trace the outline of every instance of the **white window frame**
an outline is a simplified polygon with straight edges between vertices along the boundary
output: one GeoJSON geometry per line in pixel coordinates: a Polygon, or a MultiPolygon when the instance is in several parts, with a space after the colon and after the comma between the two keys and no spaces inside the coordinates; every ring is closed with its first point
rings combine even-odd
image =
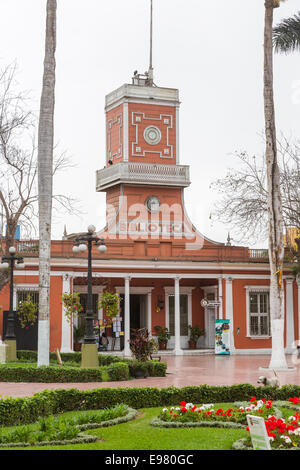
{"type": "Polygon", "coordinates": [[[16,284],[14,285],[13,300],[13,309],[16,310],[17,308],[17,293],[22,291],[35,292],[39,292],[39,285],[37,284],[16,284]]]}
{"type": "MultiPolygon", "coordinates": [[[[265,293],[269,294],[269,301],[270,299],[270,287],[268,286],[261,286],[263,285],[257,286],[252,285],[250,286],[245,286],[246,292],[246,319],[247,331],[246,336],[252,339],[269,339],[271,336],[271,334],[267,335],[251,335],[250,332],[250,296],[251,293],[265,293]]],[[[270,316],[270,311],[269,314],[270,316]]]]}

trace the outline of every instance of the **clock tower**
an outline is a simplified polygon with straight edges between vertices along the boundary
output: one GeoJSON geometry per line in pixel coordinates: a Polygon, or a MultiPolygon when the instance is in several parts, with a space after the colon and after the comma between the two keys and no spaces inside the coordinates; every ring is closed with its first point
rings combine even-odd
{"type": "Polygon", "coordinates": [[[183,188],[190,186],[189,169],[188,165],[180,165],[179,150],[179,93],[177,89],[157,87],[149,81],[149,74],[141,75],[135,72],[131,84],[125,84],[106,96],[105,110],[106,116],[106,165],[104,169],[97,171],[96,191],[106,192],[106,201],[108,209],[108,227],[113,234],[123,235],[171,237],[172,235],[183,236],[186,231],[192,232],[184,216],[183,198],[183,188]],[[171,208],[172,214],[165,219],[165,213],[171,208]],[[138,220],[140,225],[132,225],[138,220]]]}
{"type": "MultiPolygon", "coordinates": [[[[151,1],[150,63],[148,72],[141,74],[135,71],[130,84],[125,84],[107,95],[105,101],[106,129],[106,166],[97,172],[96,181],[96,191],[106,192],[107,220],[105,231],[100,235],[112,239],[143,241],[147,240],[170,241],[169,246],[156,246],[156,251],[146,247],[134,248],[132,254],[140,253],[145,256],[164,253],[168,256],[178,256],[179,250],[171,244],[175,241],[183,240],[181,245],[193,250],[201,248],[203,244],[203,237],[195,229],[187,217],[184,205],[183,190],[190,185],[189,166],[180,164],[179,145],[179,111],[180,105],[178,89],[155,86],[153,77],[152,56],[152,0],[151,1]]],[[[184,256],[182,248],[180,252],[184,256]]],[[[123,254],[122,250],[118,253],[123,254]]]]}

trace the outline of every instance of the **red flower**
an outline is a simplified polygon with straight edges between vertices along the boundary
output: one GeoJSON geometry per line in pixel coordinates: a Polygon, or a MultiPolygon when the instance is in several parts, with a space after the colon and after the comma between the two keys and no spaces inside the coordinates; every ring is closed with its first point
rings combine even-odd
{"type": "Polygon", "coordinates": [[[184,401],[183,400],[180,404],[180,406],[185,407],[186,406],[186,402],[184,401]]]}
{"type": "Polygon", "coordinates": [[[257,400],[256,397],[252,397],[250,400],[250,402],[256,401],[257,400]]]}
{"type": "Polygon", "coordinates": [[[289,399],[288,401],[292,402],[294,404],[298,404],[300,401],[300,397],[292,397],[294,398],[289,398],[289,399]]]}

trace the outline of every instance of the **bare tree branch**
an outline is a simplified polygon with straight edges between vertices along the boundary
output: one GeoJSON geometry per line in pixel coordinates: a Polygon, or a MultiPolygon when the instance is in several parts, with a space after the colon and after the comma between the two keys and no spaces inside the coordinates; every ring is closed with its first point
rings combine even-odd
{"type": "MultiPolygon", "coordinates": [[[[226,178],[215,180],[210,187],[220,194],[220,198],[216,202],[211,215],[212,221],[218,221],[226,225],[237,243],[247,242],[251,244],[266,240],[268,236],[267,191],[265,156],[251,156],[246,152],[236,152],[233,157],[239,161],[239,169],[229,169],[226,178]]],[[[286,227],[292,227],[300,228],[300,145],[298,141],[292,142],[282,135],[278,143],[278,162],[280,170],[280,182],[282,198],[282,204],[284,223],[286,227]]]]}

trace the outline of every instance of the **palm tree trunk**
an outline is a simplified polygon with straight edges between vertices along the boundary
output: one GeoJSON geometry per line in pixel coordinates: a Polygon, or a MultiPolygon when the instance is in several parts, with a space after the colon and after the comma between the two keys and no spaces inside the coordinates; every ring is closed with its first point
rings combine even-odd
{"type": "Polygon", "coordinates": [[[56,39],[56,11],[57,7],[56,0],[47,0],[47,8],[46,31],[43,83],[40,107],[38,145],[38,179],[39,201],[39,236],[40,240],[39,247],[39,314],[38,337],[38,366],[45,365],[49,365],[50,319],[49,299],[50,295],[51,227],[52,207],[52,189],[53,159],[54,125],[55,83],[55,69],[56,65],[55,61],[56,39]]]}
{"type": "Polygon", "coordinates": [[[266,150],[266,159],[268,190],[269,239],[270,281],[270,310],[272,342],[272,352],[269,368],[276,369],[280,369],[287,368],[286,360],[284,350],[284,315],[283,296],[282,275],[284,254],[283,231],[282,204],[280,190],[279,170],[277,160],[277,150],[273,82],[273,44],[272,39],[274,4],[274,0],[265,0],[264,66],[264,100],[265,122],[266,150]]]}

